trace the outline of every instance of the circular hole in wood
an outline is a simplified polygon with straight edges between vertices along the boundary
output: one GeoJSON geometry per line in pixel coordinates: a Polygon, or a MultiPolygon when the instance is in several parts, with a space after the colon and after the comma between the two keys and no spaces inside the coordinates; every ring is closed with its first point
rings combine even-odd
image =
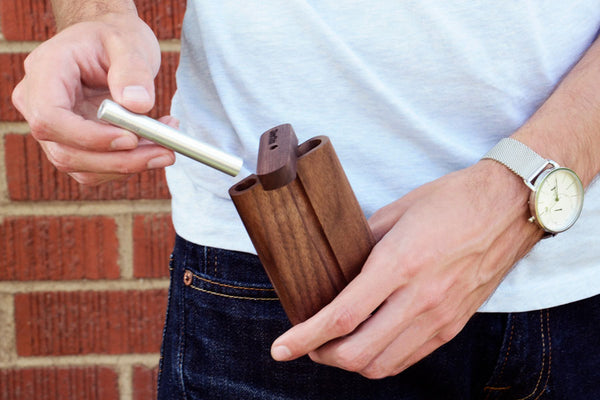
{"type": "Polygon", "coordinates": [[[314,138],[307,141],[301,144],[298,149],[299,155],[300,156],[305,154],[309,152],[320,145],[322,142],[322,140],[318,138],[314,138]]]}
{"type": "Polygon", "coordinates": [[[237,185],[235,187],[235,191],[240,192],[244,191],[251,188],[253,186],[257,183],[257,179],[255,178],[250,178],[241,182],[237,185]]]}

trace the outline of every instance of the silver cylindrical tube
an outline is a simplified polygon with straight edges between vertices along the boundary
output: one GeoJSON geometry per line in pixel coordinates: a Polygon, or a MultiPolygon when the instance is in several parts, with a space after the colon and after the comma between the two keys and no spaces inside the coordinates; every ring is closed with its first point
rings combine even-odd
{"type": "Polygon", "coordinates": [[[146,116],[132,113],[113,101],[105,99],[99,107],[97,115],[99,119],[133,132],[138,135],[188,157],[232,176],[236,176],[242,168],[243,160],[207,145],[182,133],[174,128],[146,116]]]}

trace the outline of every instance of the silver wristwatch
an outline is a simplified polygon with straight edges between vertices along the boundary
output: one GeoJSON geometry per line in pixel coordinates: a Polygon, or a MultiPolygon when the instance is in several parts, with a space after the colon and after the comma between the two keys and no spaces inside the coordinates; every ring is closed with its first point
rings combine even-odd
{"type": "Polygon", "coordinates": [[[552,235],[569,229],[577,220],[583,207],[584,189],[581,181],[573,170],[559,166],[556,162],[544,158],[524,144],[512,138],[504,138],[487,153],[482,159],[492,159],[504,165],[517,175],[523,179],[525,183],[532,191],[529,201],[531,216],[530,221],[538,224],[543,230],[552,235]]]}

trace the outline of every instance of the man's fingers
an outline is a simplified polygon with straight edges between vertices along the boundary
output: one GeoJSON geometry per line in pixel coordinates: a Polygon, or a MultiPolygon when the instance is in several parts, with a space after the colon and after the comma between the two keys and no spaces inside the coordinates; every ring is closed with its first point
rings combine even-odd
{"type": "MultiPolygon", "coordinates": [[[[78,182],[82,184],[92,186],[102,184],[110,181],[124,179],[132,174],[126,173],[106,173],[84,172],[70,172],[69,175],[78,182]]],[[[165,149],[161,149],[157,156],[156,154],[150,153],[150,158],[146,163],[147,169],[161,168],[172,164],[175,156],[165,149]]],[[[175,128],[179,127],[179,121],[175,118],[171,116],[164,116],[158,120],[175,128]]],[[[159,147],[147,139],[140,138],[139,142],[139,146],[144,148],[148,146],[159,147]]],[[[139,165],[143,165],[142,161],[139,165]]]]}
{"type": "Polygon", "coordinates": [[[328,343],[310,354],[311,359],[319,363],[357,372],[371,379],[377,379],[398,374],[456,336],[475,312],[480,301],[487,293],[487,287],[480,287],[458,304],[451,299],[460,298],[459,293],[467,290],[458,286],[452,286],[445,296],[446,300],[433,307],[425,305],[425,301],[419,300],[418,292],[411,291],[412,286],[408,286],[391,295],[372,317],[358,328],[352,335],[328,343]]]}
{"type": "Polygon", "coordinates": [[[292,360],[313,351],[329,341],[350,334],[374,312],[391,293],[390,282],[384,278],[383,274],[363,272],[356,277],[332,302],[308,320],[295,326],[274,341],[271,352],[274,359],[281,361],[292,360]]]}
{"type": "Polygon", "coordinates": [[[415,293],[410,286],[396,291],[388,297],[375,313],[349,335],[325,344],[310,354],[311,358],[316,362],[345,369],[351,371],[359,372],[363,370],[389,346],[402,332],[406,330],[409,324],[423,308],[418,304],[414,304],[415,293]],[[412,304],[406,308],[406,304],[412,304]]]}
{"type": "MultiPolygon", "coordinates": [[[[110,66],[107,79],[111,95],[115,101],[134,112],[141,113],[146,113],[154,106],[155,96],[154,79],[158,72],[160,65],[160,49],[157,41],[148,39],[145,43],[147,48],[140,49],[132,51],[132,46],[122,37],[117,33],[105,38],[106,51],[110,66]]],[[[145,25],[142,29],[147,30],[148,36],[153,35],[149,28],[145,25]]]]}
{"type": "Polygon", "coordinates": [[[172,164],[175,158],[173,152],[153,144],[140,143],[137,136],[130,132],[97,120],[96,115],[97,109],[103,100],[111,97],[134,112],[145,113],[154,106],[154,78],[159,70],[161,55],[157,40],[150,28],[140,19],[134,16],[122,14],[112,14],[101,20],[72,25],[36,48],[25,60],[25,76],[13,91],[12,101],[30,125],[32,136],[39,141],[49,160],[60,170],[68,173],[81,183],[96,184],[119,178],[148,169],[159,168],[172,164]]]}
{"type": "Polygon", "coordinates": [[[45,63],[30,61],[24,79],[13,90],[12,99],[15,106],[24,116],[31,128],[32,135],[39,141],[52,141],[75,148],[100,151],[131,149],[137,146],[137,136],[124,130],[97,122],[95,118],[95,110],[104,98],[110,97],[108,90],[93,89],[81,87],[81,72],[77,64],[66,62],[63,58],[54,56],[52,43],[46,42],[30,55],[32,59],[43,57],[45,63]]]}
{"type": "Polygon", "coordinates": [[[47,115],[39,115],[39,119],[33,119],[30,123],[32,135],[39,141],[50,141],[62,144],[69,147],[77,149],[95,151],[110,151],[134,149],[138,143],[138,137],[134,134],[123,129],[100,122],[86,119],[70,110],[59,108],[55,108],[48,111],[47,115]]]}
{"type": "Polygon", "coordinates": [[[41,144],[50,162],[60,171],[69,173],[78,172],[93,172],[103,174],[130,174],[140,172],[145,170],[165,167],[172,164],[175,160],[173,152],[157,145],[148,145],[140,146],[135,149],[131,150],[108,152],[95,152],[72,148],[52,142],[43,142],[42,140],[41,144]]]}
{"type": "MultiPolygon", "coordinates": [[[[40,141],[42,147],[51,163],[58,169],[75,177],[74,173],[82,173],[91,172],[103,175],[127,175],[149,169],[163,168],[174,163],[176,157],[172,151],[148,141],[144,140],[135,149],[119,151],[90,151],[83,149],[75,148],[54,142],[40,141]]],[[[162,122],[175,128],[179,126],[179,121],[171,116],[165,116],[158,119],[162,122]]],[[[87,174],[84,179],[76,179],[81,182],[89,179],[87,174]]],[[[91,121],[83,121],[89,123],[91,121]]]]}
{"type": "Polygon", "coordinates": [[[409,327],[398,335],[378,356],[373,358],[369,364],[359,371],[362,375],[371,379],[378,379],[395,375],[402,372],[454,338],[464,327],[477,309],[475,305],[485,288],[479,288],[459,305],[453,304],[446,309],[457,308],[451,311],[452,318],[441,316],[448,313],[443,310],[432,310],[415,319],[409,327]]]}

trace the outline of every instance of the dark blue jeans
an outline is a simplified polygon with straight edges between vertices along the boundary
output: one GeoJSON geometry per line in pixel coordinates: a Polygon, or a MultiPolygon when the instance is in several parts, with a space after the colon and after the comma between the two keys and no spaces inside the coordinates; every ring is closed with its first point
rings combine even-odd
{"type": "Polygon", "coordinates": [[[270,356],[270,345],[275,338],[291,327],[256,256],[194,245],[178,237],[171,262],[171,283],[159,378],[158,399],[265,399],[325,400],[378,399],[531,399],[600,399],[600,296],[561,307],[524,313],[499,314],[477,313],[457,337],[420,362],[397,376],[379,380],[369,380],[357,374],[316,364],[306,357],[292,362],[274,362],[270,356]]]}

